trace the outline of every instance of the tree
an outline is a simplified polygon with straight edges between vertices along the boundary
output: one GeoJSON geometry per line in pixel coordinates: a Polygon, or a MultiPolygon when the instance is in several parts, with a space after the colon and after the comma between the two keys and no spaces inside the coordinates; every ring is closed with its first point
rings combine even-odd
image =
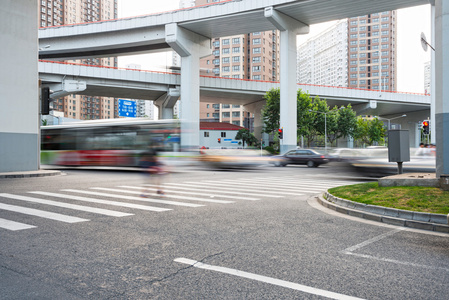
{"type": "MultiPolygon", "coordinates": [[[[338,108],[336,105],[331,111],[326,101],[321,99],[317,95],[314,99],[309,94],[298,88],[297,95],[297,136],[298,140],[302,136],[306,138],[308,147],[312,143],[317,136],[324,136],[326,130],[328,141],[331,145],[338,138],[343,137],[352,136],[356,127],[357,121],[356,114],[352,109],[351,105],[338,108]]],[[[271,134],[276,133],[280,126],[280,88],[272,89],[266,93],[264,97],[266,104],[262,110],[262,114],[264,122],[264,132],[271,134]]]]}
{"type": "Polygon", "coordinates": [[[343,106],[339,109],[338,118],[337,122],[339,130],[339,134],[337,138],[344,137],[353,136],[355,130],[357,126],[357,118],[356,113],[352,108],[351,104],[348,104],[347,107],[343,107],[343,106]]]}
{"type": "Polygon", "coordinates": [[[245,128],[241,128],[243,129],[240,129],[235,137],[236,140],[242,140],[243,144],[243,147],[245,147],[245,143],[246,143],[251,146],[252,145],[258,142],[254,135],[247,129],[245,128]]]}
{"type": "Polygon", "coordinates": [[[278,130],[280,126],[280,88],[275,89],[273,88],[264,95],[264,99],[266,103],[262,111],[262,117],[264,121],[264,127],[263,131],[269,134],[274,132],[278,130]]]}
{"type": "Polygon", "coordinates": [[[364,119],[361,117],[357,117],[357,124],[356,129],[354,132],[354,139],[358,140],[365,144],[369,145],[373,145],[374,142],[383,142],[386,131],[383,122],[376,118],[370,119],[364,119]]]}

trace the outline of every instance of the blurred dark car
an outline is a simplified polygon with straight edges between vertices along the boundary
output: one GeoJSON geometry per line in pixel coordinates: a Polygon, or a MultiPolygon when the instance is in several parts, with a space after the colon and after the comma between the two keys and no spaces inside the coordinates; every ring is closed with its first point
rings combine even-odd
{"type": "Polygon", "coordinates": [[[290,164],[295,164],[306,165],[309,167],[317,167],[322,164],[325,164],[329,162],[329,160],[326,156],[315,151],[310,149],[294,149],[296,150],[291,150],[281,155],[275,156],[276,159],[271,160],[270,163],[271,163],[278,167],[283,166],[290,164]]]}

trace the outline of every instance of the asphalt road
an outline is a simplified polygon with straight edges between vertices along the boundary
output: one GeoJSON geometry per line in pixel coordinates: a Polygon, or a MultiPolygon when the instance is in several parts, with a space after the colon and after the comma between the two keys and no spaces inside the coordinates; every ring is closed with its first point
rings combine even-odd
{"type": "Polygon", "coordinates": [[[211,170],[186,170],[165,177],[165,197],[153,195],[148,198],[140,198],[142,184],[150,182],[141,174],[133,172],[83,170],[64,170],[63,176],[13,179],[0,179],[0,299],[359,299],[449,299],[449,235],[401,228],[345,216],[321,207],[315,200],[315,196],[329,187],[353,183],[357,180],[343,180],[346,175],[356,175],[345,169],[329,165],[317,168],[290,166],[283,168],[265,167],[252,170],[219,171],[211,170]],[[8,225],[15,230],[2,228],[8,225]]]}

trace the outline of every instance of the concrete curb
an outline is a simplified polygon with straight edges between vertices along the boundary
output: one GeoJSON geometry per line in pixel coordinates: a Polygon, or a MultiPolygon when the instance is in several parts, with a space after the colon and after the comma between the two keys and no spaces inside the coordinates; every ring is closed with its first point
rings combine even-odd
{"type": "Polygon", "coordinates": [[[449,219],[449,215],[424,213],[402,210],[363,204],[336,197],[326,191],[324,194],[317,197],[319,203],[323,206],[341,213],[369,220],[376,221],[392,225],[407,227],[411,228],[428,230],[438,232],[449,233],[449,227],[448,223],[449,219]]]}
{"type": "Polygon", "coordinates": [[[36,170],[38,171],[34,171],[14,172],[10,172],[0,173],[0,179],[11,178],[24,178],[37,177],[54,176],[61,175],[62,171],[48,170],[36,170]]]}

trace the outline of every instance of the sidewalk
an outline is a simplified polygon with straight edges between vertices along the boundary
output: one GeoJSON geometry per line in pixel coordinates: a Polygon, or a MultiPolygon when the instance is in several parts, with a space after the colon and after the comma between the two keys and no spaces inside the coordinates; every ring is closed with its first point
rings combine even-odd
{"type": "Polygon", "coordinates": [[[40,169],[42,170],[30,171],[6,172],[0,173],[0,179],[9,178],[22,178],[39,177],[52,176],[61,175],[62,171],[52,170],[46,170],[40,169]]]}
{"type": "MultiPolygon", "coordinates": [[[[407,227],[445,233],[449,233],[449,215],[417,212],[383,207],[381,206],[369,205],[335,197],[327,191],[324,194],[317,197],[319,203],[328,208],[336,211],[345,214],[369,220],[376,221],[392,225],[407,227]]],[[[439,183],[434,174],[430,173],[408,173],[398,175],[390,176],[379,179],[379,186],[428,186],[437,187],[439,183]]]]}

